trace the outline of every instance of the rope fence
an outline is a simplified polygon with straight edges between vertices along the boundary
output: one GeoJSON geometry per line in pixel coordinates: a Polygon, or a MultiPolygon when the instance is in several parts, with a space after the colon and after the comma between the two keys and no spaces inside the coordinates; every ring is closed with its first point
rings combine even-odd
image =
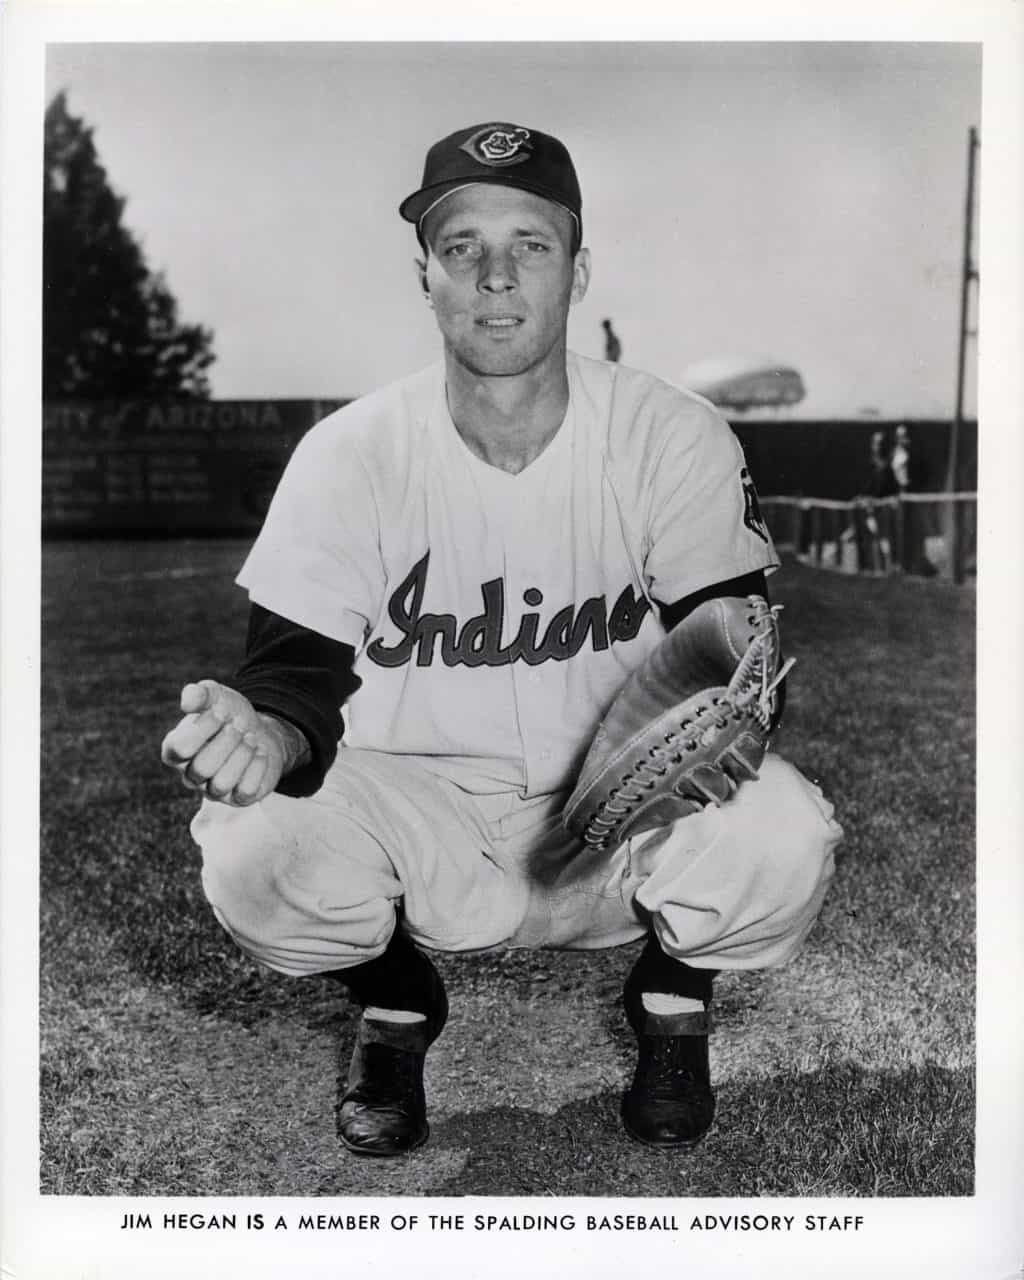
{"type": "Polygon", "coordinates": [[[886,498],[858,497],[850,501],[790,496],[769,496],[759,499],[762,512],[778,549],[790,552],[804,563],[841,572],[885,575],[900,572],[928,577],[941,576],[959,582],[975,575],[977,547],[977,492],[941,492],[937,493],[908,493],[886,498]]]}

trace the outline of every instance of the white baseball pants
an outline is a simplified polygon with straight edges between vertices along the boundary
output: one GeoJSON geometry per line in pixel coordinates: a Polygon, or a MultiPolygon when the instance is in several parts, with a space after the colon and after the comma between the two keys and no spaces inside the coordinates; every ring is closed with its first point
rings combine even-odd
{"type": "Polygon", "coordinates": [[[523,800],[517,792],[474,796],[416,759],[342,747],[322,789],[312,798],[294,799],[274,794],[253,807],[237,808],[205,800],[190,829],[203,854],[203,886],[217,917],[240,947],[261,962],[285,974],[304,975],[351,966],[373,958],[385,950],[401,903],[405,931],[428,950],[455,951],[508,947],[602,948],[630,942],[653,928],[665,952],[698,968],[749,969],[783,964],[795,954],[816,919],[834,870],[833,853],[843,833],[820,789],[777,755],[766,756],[759,780],[746,782],[729,802],[636,837],[608,854],[595,854],[566,833],[559,820],[566,792],[523,800]]]}

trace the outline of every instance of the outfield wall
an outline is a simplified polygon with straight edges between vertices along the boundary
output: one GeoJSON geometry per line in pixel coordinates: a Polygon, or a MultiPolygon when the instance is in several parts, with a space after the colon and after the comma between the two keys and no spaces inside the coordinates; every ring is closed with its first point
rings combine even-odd
{"type": "Polygon", "coordinates": [[[48,404],[44,410],[42,474],[42,528],[44,535],[124,535],[242,534],[258,530],[279,476],[295,444],[314,423],[347,401],[286,400],[282,401],[118,402],[95,404],[48,404]]]}
{"type": "MultiPolygon", "coordinates": [[[[311,425],[347,401],[339,400],[53,403],[44,408],[41,526],[45,536],[113,536],[242,535],[257,532],[278,479],[294,446],[311,425]]],[[[848,500],[865,491],[869,480],[869,442],[873,431],[884,430],[891,439],[895,421],[740,421],[732,423],[745,449],[750,470],[761,493],[848,500]]],[[[907,420],[918,468],[914,488],[933,492],[944,488],[950,423],[907,420]]],[[[977,424],[964,426],[960,489],[976,488],[977,424]]]]}
{"type": "MultiPolygon", "coordinates": [[[[732,425],[743,446],[751,473],[760,493],[848,501],[871,490],[870,441],[875,431],[883,431],[890,445],[896,425],[906,425],[909,430],[913,462],[911,486],[917,492],[937,492],[945,489],[951,425],[950,421],[903,419],[894,420],[747,421],[733,420],[732,425]]],[[[954,487],[958,490],[977,489],[977,422],[962,424],[960,449],[961,463],[954,487]]]]}

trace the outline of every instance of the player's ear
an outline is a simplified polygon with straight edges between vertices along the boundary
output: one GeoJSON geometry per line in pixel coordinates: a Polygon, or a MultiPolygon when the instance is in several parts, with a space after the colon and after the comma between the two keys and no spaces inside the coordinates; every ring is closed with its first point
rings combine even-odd
{"type": "Polygon", "coordinates": [[[576,253],[573,264],[573,281],[570,299],[573,304],[580,302],[585,296],[589,283],[591,271],[591,261],[590,250],[581,247],[576,253]]]}
{"type": "Polygon", "coordinates": [[[427,267],[425,259],[414,259],[414,265],[419,286],[428,306],[433,307],[427,276],[427,267]]]}

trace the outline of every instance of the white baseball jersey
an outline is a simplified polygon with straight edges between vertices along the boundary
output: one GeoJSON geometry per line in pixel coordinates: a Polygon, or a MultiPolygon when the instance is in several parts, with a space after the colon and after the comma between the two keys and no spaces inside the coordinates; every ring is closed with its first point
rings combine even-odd
{"type": "Polygon", "coordinates": [[[462,441],[448,413],[442,364],[351,403],[321,422],[302,439],[285,470],[263,528],[237,579],[254,603],[355,648],[360,688],[347,703],[345,741],[349,746],[416,757],[474,794],[518,790],[528,797],[571,786],[600,719],[624,680],[664,635],[654,602],[671,603],[706,586],[778,564],[736,437],[709,403],[635,370],[568,354],[570,399],[565,421],[542,454],[515,476],[479,460],[462,441]]]}

